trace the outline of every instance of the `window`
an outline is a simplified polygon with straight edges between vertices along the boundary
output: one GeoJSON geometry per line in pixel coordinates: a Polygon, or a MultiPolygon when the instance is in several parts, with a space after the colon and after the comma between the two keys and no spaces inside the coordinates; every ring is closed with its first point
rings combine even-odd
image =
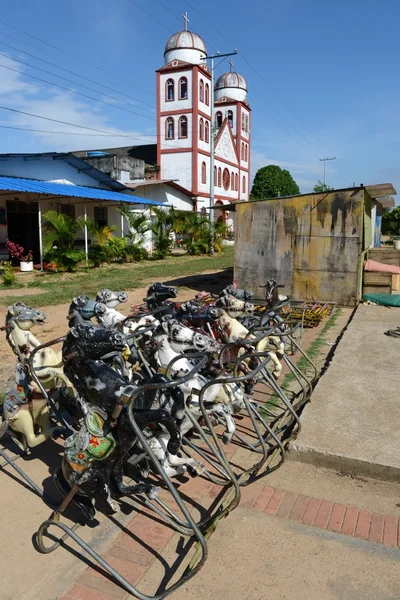
{"type": "Polygon", "coordinates": [[[247,163],[248,159],[248,147],[246,143],[245,145],[245,160],[247,163]]]}
{"type": "Polygon", "coordinates": [[[186,116],[181,116],[179,120],[179,137],[182,138],[187,138],[188,136],[188,121],[186,116]]]}
{"type": "Polygon", "coordinates": [[[238,174],[236,174],[235,177],[235,191],[238,191],[239,182],[238,178],[238,174]]]}
{"type": "Polygon", "coordinates": [[[61,214],[67,215],[73,218],[75,218],[75,205],[71,204],[61,204],[61,214]]]}
{"type": "Polygon", "coordinates": [[[231,189],[233,192],[235,188],[234,187],[235,178],[234,173],[232,170],[231,175],[231,189]]]}
{"type": "Polygon", "coordinates": [[[168,79],[166,83],[166,101],[173,101],[175,96],[174,84],[174,80],[172,79],[168,79]]]}
{"type": "Polygon", "coordinates": [[[202,117],[201,117],[199,121],[199,138],[200,140],[204,140],[204,121],[202,117]]]}
{"type": "Polygon", "coordinates": [[[205,85],[205,103],[208,107],[210,100],[209,89],[209,85],[207,82],[205,85]]]}
{"type": "Polygon", "coordinates": [[[242,181],[242,193],[246,193],[246,180],[245,176],[243,176],[242,181]]]}
{"type": "Polygon", "coordinates": [[[188,84],[187,79],[186,77],[182,77],[179,81],[179,98],[180,100],[189,98],[188,97],[188,84]]]}
{"type": "Polygon", "coordinates": [[[209,143],[209,123],[206,119],[205,124],[205,134],[204,138],[206,143],[209,143]]]}
{"type": "Polygon", "coordinates": [[[233,112],[232,110],[228,110],[228,121],[231,128],[233,128],[233,112]]]}
{"type": "Polygon", "coordinates": [[[242,131],[246,131],[246,113],[244,112],[242,112],[242,131]]]}
{"type": "Polygon", "coordinates": [[[174,139],[175,136],[174,131],[174,119],[171,117],[170,117],[166,119],[166,139],[174,139]]]}
{"type": "Polygon", "coordinates": [[[94,209],[94,220],[96,224],[100,227],[106,227],[108,224],[108,208],[106,207],[99,207],[95,206],[94,209]]]}
{"type": "Polygon", "coordinates": [[[217,186],[217,168],[215,165],[214,170],[214,187],[217,186]]]}
{"type": "Polygon", "coordinates": [[[222,187],[222,170],[220,166],[218,169],[218,187],[222,187]]]}
{"type": "Polygon", "coordinates": [[[216,120],[216,125],[218,128],[221,127],[222,123],[222,113],[219,111],[218,111],[215,118],[216,120]]]}
{"type": "Polygon", "coordinates": [[[224,168],[223,175],[223,185],[225,190],[228,191],[230,186],[230,173],[228,169],[226,168],[224,168]]]}
{"type": "Polygon", "coordinates": [[[204,82],[201,78],[199,86],[199,100],[202,102],[204,102],[204,82]]]}
{"type": "Polygon", "coordinates": [[[202,162],[201,171],[201,180],[203,184],[206,184],[206,163],[204,162],[202,162]]]}

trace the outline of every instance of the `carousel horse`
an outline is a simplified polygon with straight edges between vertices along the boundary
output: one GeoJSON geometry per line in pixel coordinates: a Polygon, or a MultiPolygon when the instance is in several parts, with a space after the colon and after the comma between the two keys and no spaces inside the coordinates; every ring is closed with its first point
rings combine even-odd
{"type": "Polygon", "coordinates": [[[245,290],[237,288],[233,285],[225,287],[219,295],[219,297],[227,296],[231,296],[237,299],[246,301],[251,302],[254,294],[251,290],[245,290]]]}
{"type": "Polygon", "coordinates": [[[106,289],[102,289],[96,296],[96,301],[102,303],[106,308],[105,312],[101,315],[96,316],[98,323],[108,329],[116,329],[120,330],[126,335],[133,334],[139,327],[145,327],[150,324],[159,325],[159,321],[151,315],[146,315],[135,319],[134,317],[127,319],[123,314],[116,310],[116,306],[127,301],[127,294],[123,292],[116,292],[106,289]],[[124,323],[121,328],[120,323],[124,323]]]}
{"type": "Polygon", "coordinates": [[[106,313],[106,306],[96,300],[90,299],[87,295],[83,295],[76,297],[74,297],[70,305],[67,319],[70,327],[86,322],[90,322],[93,317],[99,318],[106,313]]]}
{"type": "Polygon", "coordinates": [[[49,410],[46,399],[41,394],[37,393],[31,384],[26,365],[18,361],[15,376],[15,382],[7,393],[4,400],[3,407],[3,414],[2,419],[4,424],[10,428],[9,434],[22,451],[26,451],[37,446],[59,432],[59,428],[54,428],[50,427],[49,410]]]}
{"type": "Polygon", "coordinates": [[[225,294],[227,295],[220,296],[216,301],[216,307],[221,308],[231,317],[236,317],[254,313],[254,305],[246,300],[237,298],[231,295],[225,294]]]}
{"type": "MultiPolygon", "coordinates": [[[[44,323],[46,318],[44,312],[30,307],[20,301],[8,307],[5,323],[6,338],[12,349],[20,361],[25,365],[27,364],[32,350],[42,344],[33,334],[30,330],[33,326],[44,323]]],[[[56,351],[48,347],[35,354],[33,363],[33,367],[37,376],[46,390],[54,389],[57,385],[59,379],[64,381],[68,386],[68,382],[64,377],[61,351],[56,351]]]]}
{"type": "MultiPolygon", "coordinates": [[[[116,443],[115,448],[105,461],[100,464],[96,461],[87,465],[88,473],[80,488],[85,496],[99,494],[112,511],[115,507],[115,503],[110,503],[109,497],[114,500],[123,495],[143,493],[155,494],[154,486],[141,483],[134,486],[125,486],[122,480],[124,463],[129,456],[140,456],[143,452],[137,443],[128,418],[127,405],[143,381],[138,374],[135,383],[129,383],[101,358],[113,352],[120,353],[127,349],[126,338],[122,333],[105,329],[87,323],[74,326],[69,332],[63,346],[63,355],[65,363],[65,371],[85,403],[103,411],[106,421],[112,428],[112,433],[116,443]]],[[[181,445],[181,436],[177,422],[169,407],[175,403],[171,392],[167,401],[159,402],[156,394],[142,394],[135,399],[134,412],[135,418],[140,428],[146,431],[148,436],[152,437],[154,432],[167,431],[169,435],[165,450],[171,455],[176,455],[181,445]]],[[[76,469],[75,463],[71,463],[66,459],[63,469],[63,476],[69,486],[79,483],[82,471],[76,469]]],[[[182,399],[178,397],[178,406],[182,409],[182,399]]]]}
{"type": "Polygon", "coordinates": [[[168,299],[172,298],[176,298],[177,294],[177,289],[173,287],[164,285],[164,284],[157,282],[150,286],[147,292],[146,298],[143,299],[146,303],[149,310],[153,311],[165,304],[168,299]]]}
{"type": "MultiPolygon", "coordinates": [[[[236,429],[232,414],[237,414],[244,406],[242,390],[234,384],[229,383],[225,384],[220,380],[227,376],[221,374],[219,382],[212,386],[208,387],[204,395],[204,403],[208,413],[220,416],[226,424],[226,430],[223,435],[223,441],[229,444],[236,429]]],[[[180,352],[175,351],[167,334],[157,336],[154,340],[157,349],[155,355],[158,366],[165,370],[172,360],[182,355],[182,358],[173,364],[171,368],[171,375],[173,379],[187,374],[193,367],[188,359],[180,352]]],[[[197,420],[202,416],[200,405],[196,395],[210,379],[198,373],[185,383],[179,386],[191,412],[197,420]]],[[[191,420],[187,417],[185,422],[180,425],[182,434],[187,433],[192,427],[191,420]]]]}

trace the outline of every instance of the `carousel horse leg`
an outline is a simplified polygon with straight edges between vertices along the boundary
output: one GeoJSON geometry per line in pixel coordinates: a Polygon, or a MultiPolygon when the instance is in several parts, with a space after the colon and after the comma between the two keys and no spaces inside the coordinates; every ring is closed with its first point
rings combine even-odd
{"type": "Polygon", "coordinates": [[[36,435],[34,429],[34,423],[29,409],[21,408],[19,409],[17,419],[10,421],[10,426],[12,430],[23,435],[29,448],[33,448],[39,445],[48,439],[50,436],[46,434],[42,433],[36,435]]]}

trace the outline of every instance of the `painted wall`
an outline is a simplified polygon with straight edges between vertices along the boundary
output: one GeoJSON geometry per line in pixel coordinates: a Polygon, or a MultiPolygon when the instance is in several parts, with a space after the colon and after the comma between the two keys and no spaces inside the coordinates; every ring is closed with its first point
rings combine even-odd
{"type": "Polygon", "coordinates": [[[181,153],[162,154],[162,179],[175,179],[178,184],[186,189],[191,190],[192,188],[192,152],[179,152],[181,153]]]}
{"type": "Polygon", "coordinates": [[[51,157],[40,157],[28,160],[23,157],[12,157],[7,159],[0,159],[0,176],[7,176],[20,177],[45,181],[54,181],[92,187],[102,187],[101,183],[83,172],[79,172],[77,168],[60,159],[55,160],[51,157]]]}
{"type": "Polygon", "coordinates": [[[363,241],[364,207],[364,190],[355,189],[324,194],[313,194],[284,199],[276,199],[236,205],[235,280],[241,288],[252,289],[257,297],[263,297],[266,280],[272,277],[285,286],[283,292],[292,296],[294,300],[334,301],[344,305],[354,306],[358,298],[359,257],[363,241]]]}
{"type": "Polygon", "coordinates": [[[139,186],[136,188],[134,193],[140,197],[164,203],[180,210],[184,210],[193,211],[193,204],[191,197],[178,190],[177,190],[166,184],[158,184],[156,185],[149,185],[139,186]]]}

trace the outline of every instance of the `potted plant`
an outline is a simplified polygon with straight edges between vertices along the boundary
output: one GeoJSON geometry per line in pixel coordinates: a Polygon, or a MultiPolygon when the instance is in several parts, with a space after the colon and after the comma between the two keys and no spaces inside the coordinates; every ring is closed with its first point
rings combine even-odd
{"type": "Polygon", "coordinates": [[[33,255],[32,250],[28,250],[26,254],[23,247],[7,239],[6,240],[6,247],[9,254],[13,259],[20,261],[20,272],[29,272],[33,271],[33,255]]]}

